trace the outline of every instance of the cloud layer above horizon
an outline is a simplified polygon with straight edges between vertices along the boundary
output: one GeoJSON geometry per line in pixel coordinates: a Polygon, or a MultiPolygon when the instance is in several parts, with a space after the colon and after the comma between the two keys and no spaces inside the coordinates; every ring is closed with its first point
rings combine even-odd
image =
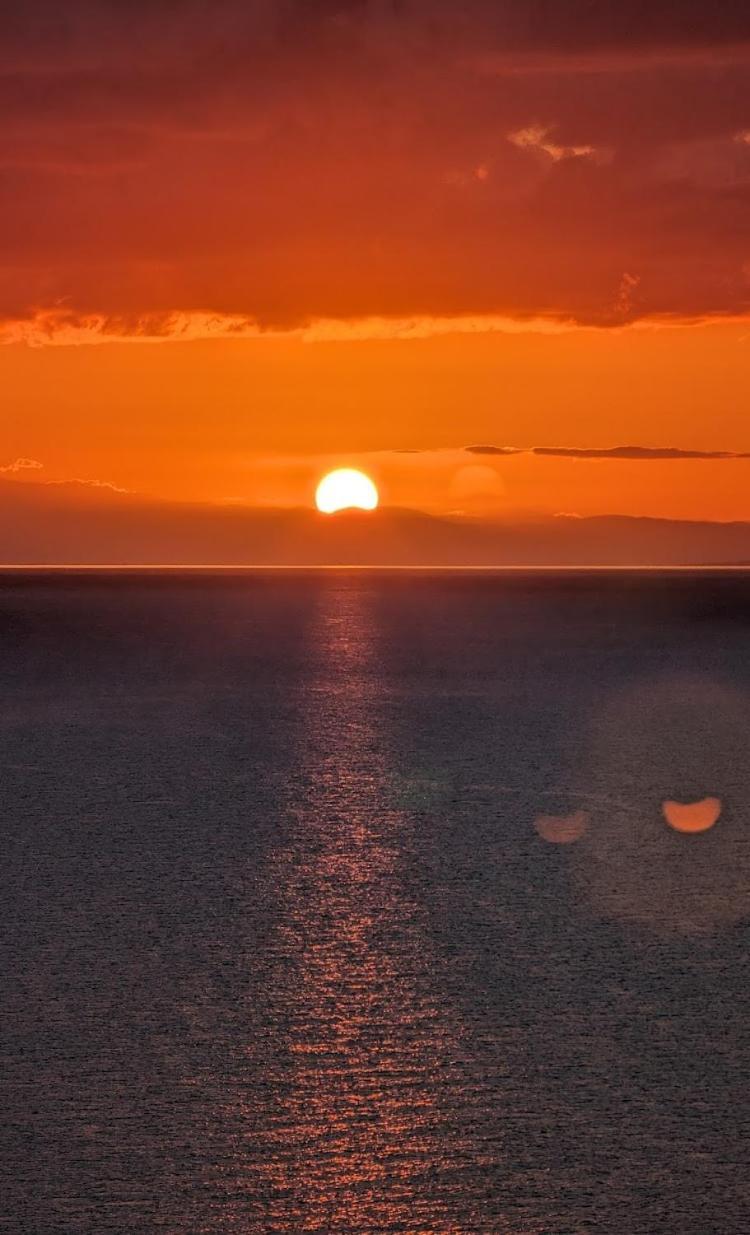
{"type": "Polygon", "coordinates": [[[643,461],[650,460],[713,460],[750,459],[750,452],[743,452],[720,450],[697,450],[672,447],[649,447],[629,445],[604,448],[558,447],[531,446],[523,447],[485,445],[471,445],[464,448],[468,454],[505,457],[520,454],[530,454],[545,457],[580,459],[621,460],[643,461]]]}
{"type": "Polygon", "coordinates": [[[66,6],[33,0],[3,12],[0,93],[5,120],[0,145],[0,231],[4,252],[0,282],[0,323],[48,322],[109,322],[112,335],[159,336],[180,313],[231,337],[233,320],[284,331],[322,320],[483,318],[620,325],[646,318],[685,320],[747,313],[750,288],[750,11],[745,4],[648,4],[633,0],[613,6],[545,0],[536,3],[355,0],[228,0],[118,4],[111,0],[74,0],[66,6]]]}

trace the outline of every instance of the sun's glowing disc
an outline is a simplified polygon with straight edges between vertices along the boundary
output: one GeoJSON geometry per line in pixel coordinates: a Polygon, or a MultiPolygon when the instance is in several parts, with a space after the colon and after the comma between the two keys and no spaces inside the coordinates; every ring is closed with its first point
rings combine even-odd
{"type": "Polygon", "coordinates": [[[342,468],[331,472],[322,478],[317,488],[315,498],[317,509],[323,513],[330,514],[344,509],[355,508],[370,511],[377,507],[379,498],[377,489],[372,480],[363,472],[349,468],[342,468]]]}

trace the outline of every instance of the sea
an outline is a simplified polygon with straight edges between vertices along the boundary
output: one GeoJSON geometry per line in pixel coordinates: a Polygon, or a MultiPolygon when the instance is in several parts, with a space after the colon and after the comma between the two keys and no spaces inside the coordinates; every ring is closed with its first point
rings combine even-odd
{"type": "Polygon", "coordinates": [[[741,571],[115,570],[3,570],[0,580],[0,1230],[16,1235],[589,1235],[748,1235],[750,1206],[750,574],[741,571]]]}

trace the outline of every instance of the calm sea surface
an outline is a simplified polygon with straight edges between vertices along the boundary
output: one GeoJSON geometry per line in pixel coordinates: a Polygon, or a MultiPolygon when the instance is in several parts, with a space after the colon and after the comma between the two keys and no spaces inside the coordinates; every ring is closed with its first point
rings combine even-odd
{"type": "Polygon", "coordinates": [[[0,1084],[0,1229],[18,1235],[224,1235],[266,1233],[461,1235],[748,1235],[750,1219],[750,575],[389,573],[0,575],[0,1084]],[[662,802],[695,803],[712,796],[722,805],[715,827],[691,835],[666,826],[662,802]]]}

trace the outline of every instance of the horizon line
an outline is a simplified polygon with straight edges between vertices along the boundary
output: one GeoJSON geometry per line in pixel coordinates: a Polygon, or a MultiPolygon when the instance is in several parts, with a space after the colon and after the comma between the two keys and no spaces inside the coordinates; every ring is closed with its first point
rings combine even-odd
{"type": "Polygon", "coordinates": [[[715,573],[719,572],[750,573],[750,563],[618,563],[483,564],[462,564],[337,563],[298,563],[294,564],[272,563],[243,564],[227,563],[0,563],[0,573],[83,572],[176,572],[180,571],[211,572],[237,572],[366,571],[498,573],[525,572],[641,572],[646,571],[715,573]]]}

